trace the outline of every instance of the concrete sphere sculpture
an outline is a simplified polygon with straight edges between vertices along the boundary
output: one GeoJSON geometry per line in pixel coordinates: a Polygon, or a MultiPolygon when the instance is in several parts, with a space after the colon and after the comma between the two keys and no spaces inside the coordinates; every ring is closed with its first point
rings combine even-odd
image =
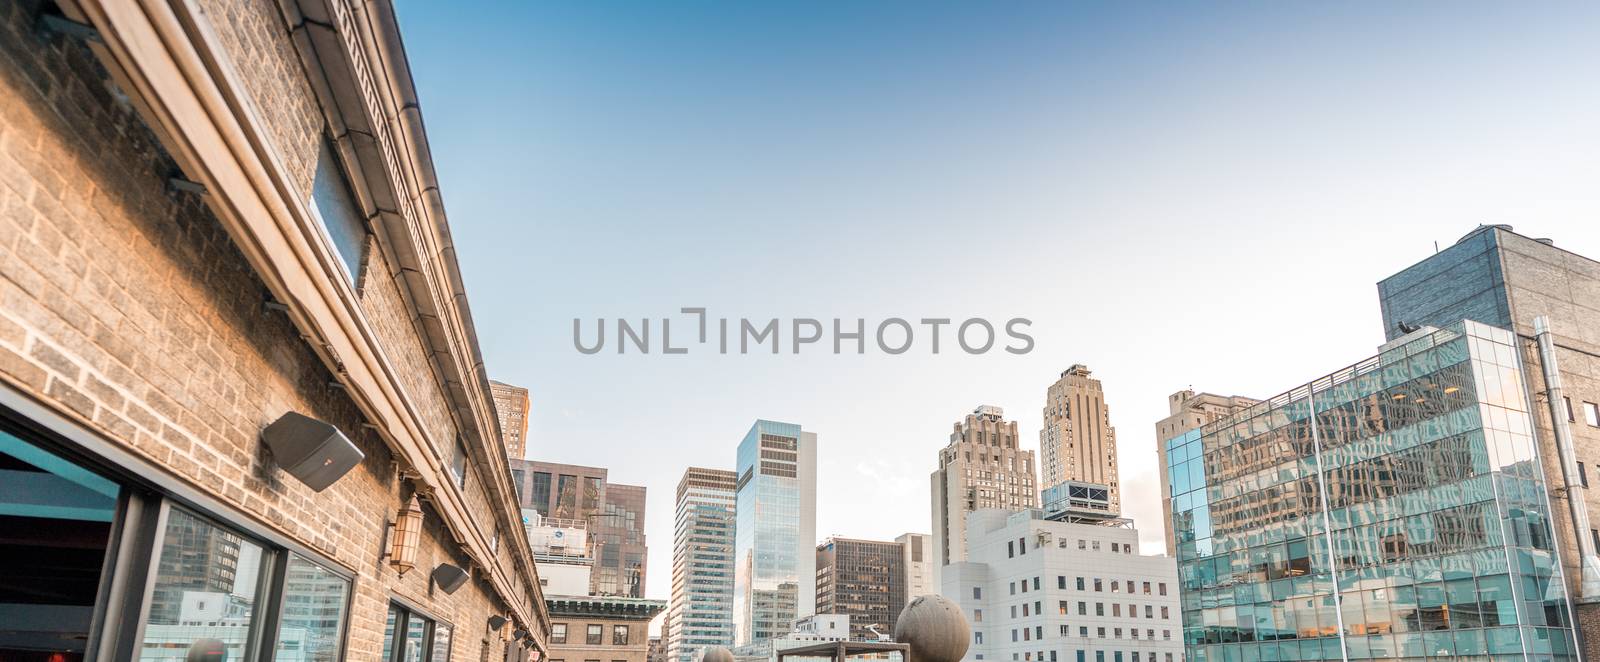
{"type": "Polygon", "coordinates": [[[705,649],[702,655],[701,662],[734,662],[734,657],[730,650],[724,647],[718,646],[713,646],[705,649]]]}
{"type": "Polygon", "coordinates": [[[959,662],[967,651],[971,635],[968,624],[957,603],[938,595],[926,595],[915,598],[900,614],[894,628],[893,637],[896,642],[910,644],[909,662],[959,662]]]}

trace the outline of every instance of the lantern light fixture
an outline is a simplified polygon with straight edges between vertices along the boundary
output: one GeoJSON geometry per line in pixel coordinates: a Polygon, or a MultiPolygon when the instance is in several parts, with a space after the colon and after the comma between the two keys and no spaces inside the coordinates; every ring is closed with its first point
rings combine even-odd
{"type": "Polygon", "coordinates": [[[398,512],[394,521],[388,525],[389,533],[384,556],[401,577],[415,567],[423,522],[423,515],[417,496],[413,495],[398,512]]]}

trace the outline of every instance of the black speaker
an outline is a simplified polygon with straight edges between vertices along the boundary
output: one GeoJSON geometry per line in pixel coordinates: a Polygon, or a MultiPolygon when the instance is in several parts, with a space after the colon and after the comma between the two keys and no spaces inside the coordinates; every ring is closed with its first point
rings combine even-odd
{"type": "Polygon", "coordinates": [[[491,630],[498,630],[509,620],[502,616],[497,614],[489,617],[488,621],[488,625],[491,630]]]}
{"type": "Polygon", "coordinates": [[[462,586],[469,579],[469,574],[466,570],[448,563],[442,563],[436,567],[431,576],[435,584],[447,594],[452,594],[462,586]]]}
{"type": "Polygon", "coordinates": [[[271,451],[277,463],[289,473],[319,493],[335,482],[364,459],[364,454],[333,425],[290,411],[268,426],[262,433],[262,439],[271,451]]]}

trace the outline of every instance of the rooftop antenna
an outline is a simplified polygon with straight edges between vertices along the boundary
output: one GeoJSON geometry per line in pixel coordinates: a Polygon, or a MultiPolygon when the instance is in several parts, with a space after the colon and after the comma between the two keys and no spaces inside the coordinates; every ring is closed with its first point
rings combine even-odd
{"type": "Polygon", "coordinates": [[[1434,243],[1435,252],[1437,255],[1440,251],[1439,245],[1437,240],[1436,240],[1432,243],[1434,243]]]}

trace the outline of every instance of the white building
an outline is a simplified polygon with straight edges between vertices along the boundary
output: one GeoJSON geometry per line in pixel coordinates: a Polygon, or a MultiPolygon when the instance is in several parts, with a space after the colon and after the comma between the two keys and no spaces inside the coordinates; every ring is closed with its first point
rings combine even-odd
{"type": "Polygon", "coordinates": [[[902,546],[902,565],[904,574],[906,605],[916,598],[925,595],[938,593],[938,588],[934,582],[934,562],[929,534],[907,533],[899,536],[894,540],[902,546]]]}
{"type": "MultiPolygon", "coordinates": [[[[779,651],[822,643],[849,641],[851,616],[842,614],[816,614],[798,619],[794,622],[793,629],[788,633],[779,637],[768,639],[737,647],[732,650],[736,662],[777,662],[779,651]]],[[[828,658],[790,657],[794,662],[820,661],[828,658]]]]}
{"type": "Polygon", "coordinates": [[[590,548],[586,520],[567,520],[541,516],[535,509],[523,508],[522,513],[525,532],[532,550],[543,594],[559,596],[584,596],[589,594],[590,582],[594,561],[590,548]]]}
{"type": "Polygon", "coordinates": [[[1139,555],[1138,533],[1127,519],[1088,524],[1045,520],[1040,510],[1013,512],[986,508],[967,515],[968,560],[943,567],[941,593],[959,604],[973,629],[973,641],[964,660],[1056,662],[1183,662],[1183,647],[1176,564],[1170,557],[1139,555]]]}

